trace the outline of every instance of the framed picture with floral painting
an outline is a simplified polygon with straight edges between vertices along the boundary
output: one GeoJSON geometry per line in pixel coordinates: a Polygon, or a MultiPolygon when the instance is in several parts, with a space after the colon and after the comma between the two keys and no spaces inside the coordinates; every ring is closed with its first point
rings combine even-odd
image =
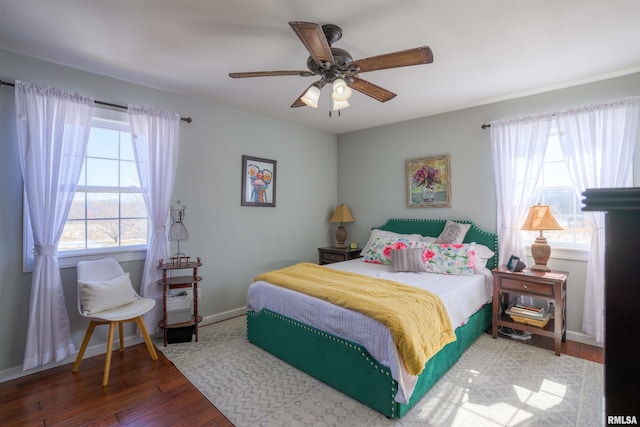
{"type": "Polygon", "coordinates": [[[407,186],[407,207],[450,207],[451,194],[450,185],[451,181],[450,176],[450,159],[449,155],[436,156],[413,159],[406,161],[407,186]]]}
{"type": "Polygon", "coordinates": [[[277,161],[244,155],[242,157],[242,173],[241,206],[251,206],[276,207],[276,173],[277,161]]]}

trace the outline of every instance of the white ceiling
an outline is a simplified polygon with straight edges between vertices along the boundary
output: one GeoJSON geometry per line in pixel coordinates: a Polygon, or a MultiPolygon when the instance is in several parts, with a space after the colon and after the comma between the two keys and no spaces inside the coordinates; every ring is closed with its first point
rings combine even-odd
{"type": "Polygon", "coordinates": [[[0,0],[0,48],[128,81],[196,97],[203,97],[221,104],[305,125],[337,134],[402,121],[640,71],[640,0],[467,0],[314,0],[0,0]],[[304,21],[341,26],[344,37],[333,46],[345,49],[356,59],[427,45],[434,53],[433,64],[364,73],[359,76],[398,95],[385,104],[354,91],[349,108],[330,119],[328,86],[323,91],[319,108],[289,108],[293,101],[317,78],[295,76],[229,79],[228,72],[306,69],[307,51],[287,22],[304,21]]]}

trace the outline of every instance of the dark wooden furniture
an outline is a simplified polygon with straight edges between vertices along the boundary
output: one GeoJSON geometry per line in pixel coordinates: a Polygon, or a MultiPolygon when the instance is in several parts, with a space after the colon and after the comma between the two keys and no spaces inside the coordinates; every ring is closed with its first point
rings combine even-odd
{"type": "Polygon", "coordinates": [[[502,326],[529,332],[534,334],[553,338],[555,354],[559,356],[561,352],[561,343],[566,340],[566,288],[568,273],[554,270],[547,272],[526,270],[519,272],[512,272],[503,266],[493,270],[494,283],[493,296],[493,303],[492,332],[493,338],[497,338],[498,328],[502,326]],[[519,295],[543,298],[554,301],[554,314],[544,328],[513,321],[504,311],[509,305],[510,301],[514,299],[514,295],[519,295]]]}
{"type": "Polygon", "coordinates": [[[640,366],[633,342],[640,327],[640,311],[638,304],[640,289],[638,274],[640,263],[640,252],[638,244],[640,237],[640,188],[614,188],[610,189],[591,189],[584,192],[584,211],[605,211],[605,339],[604,343],[605,379],[605,416],[640,416],[640,366]]]}
{"type": "Polygon", "coordinates": [[[326,247],[318,248],[319,256],[319,264],[321,265],[328,264],[336,262],[345,261],[361,257],[360,256],[361,248],[352,249],[348,248],[326,247]]]}
{"type": "Polygon", "coordinates": [[[168,329],[181,328],[193,328],[193,334],[197,343],[198,339],[198,324],[202,321],[202,317],[198,313],[198,283],[203,279],[198,274],[198,269],[202,264],[201,259],[198,257],[196,262],[190,261],[184,261],[180,263],[164,263],[161,259],[157,267],[162,270],[162,278],[156,282],[163,287],[163,319],[159,321],[158,326],[163,329],[164,345],[166,348],[168,340],[168,329]],[[179,289],[182,288],[193,289],[193,313],[190,320],[186,322],[167,324],[167,291],[170,289],[179,289]],[[192,275],[183,275],[172,277],[167,272],[183,270],[185,269],[192,269],[192,275]]]}

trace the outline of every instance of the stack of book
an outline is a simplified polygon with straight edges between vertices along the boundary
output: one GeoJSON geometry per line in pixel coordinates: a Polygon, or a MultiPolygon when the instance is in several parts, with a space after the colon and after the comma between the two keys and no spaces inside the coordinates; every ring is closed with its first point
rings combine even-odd
{"type": "Polygon", "coordinates": [[[520,304],[516,304],[505,311],[516,322],[523,323],[539,327],[544,327],[548,322],[550,318],[550,314],[542,307],[533,307],[520,304]]]}

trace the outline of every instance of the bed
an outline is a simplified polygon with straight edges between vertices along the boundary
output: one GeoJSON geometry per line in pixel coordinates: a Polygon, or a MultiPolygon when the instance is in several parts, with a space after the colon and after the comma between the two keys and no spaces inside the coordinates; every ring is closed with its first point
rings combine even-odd
{"type": "MultiPolygon", "coordinates": [[[[428,278],[438,288],[447,290],[441,297],[450,314],[455,341],[447,344],[427,361],[421,373],[414,375],[409,374],[387,328],[369,317],[312,297],[259,280],[250,285],[248,296],[247,321],[247,337],[250,342],[336,389],[391,418],[401,418],[440,379],[462,354],[491,324],[491,269],[497,265],[497,235],[480,229],[469,221],[454,221],[468,228],[463,241],[468,247],[473,244],[490,249],[492,256],[470,276],[424,273],[392,273],[389,265],[364,262],[363,258],[322,266],[331,269],[369,275],[392,280],[401,277],[398,281],[413,285],[412,280],[428,278]],[[464,294],[477,294],[464,310],[456,305],[457,295],[447,293],[458,285],[464,294]],[[343,315],[347,310],[350,318],[334,327],[333,319],[343,315]],[[368,340],[374,336],[374,343],[368,340]]],[[[372,229],[372,233],[389,232],[401,235],[431,236],[431,242],[448,228],[448,220],[390,219],[383,225],[372,229]]]]}

